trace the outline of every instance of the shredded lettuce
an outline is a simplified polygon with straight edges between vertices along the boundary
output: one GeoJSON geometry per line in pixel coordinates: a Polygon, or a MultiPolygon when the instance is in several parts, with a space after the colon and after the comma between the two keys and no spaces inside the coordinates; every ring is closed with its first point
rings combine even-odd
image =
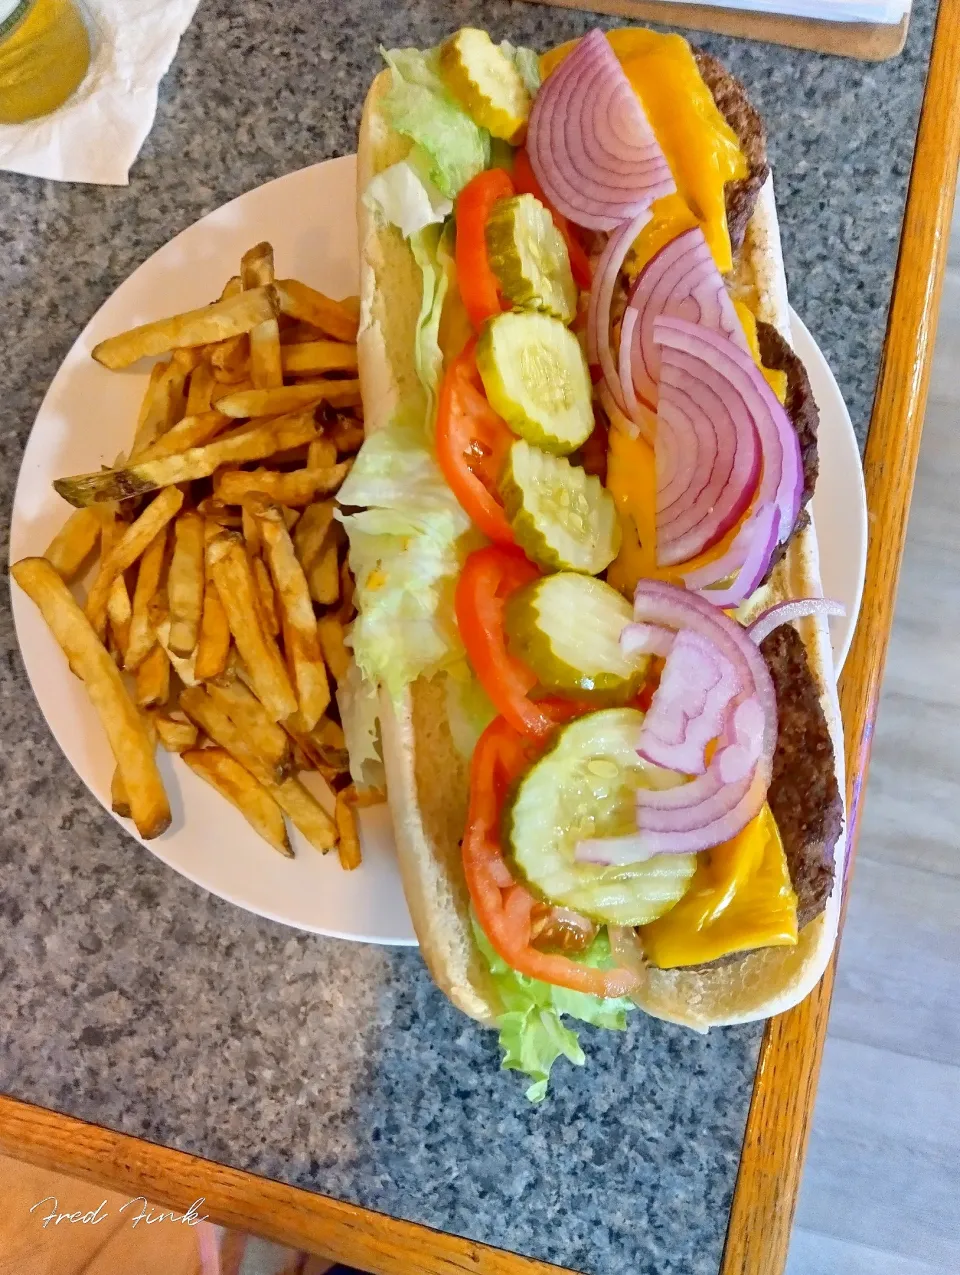
{"type": "Polygon", "coordinates": [[[451,666],[447,671],[445,690],[445,705],[447,718],[454,744],[460,754],[466,759],[471,758],[479,737],[496,715],[496,710],[467,661],[463,660],[462,664],[451,666]]]}
{"type": "Polygon", "coordinates": [[[336,512],[350,538],[350,565],[356,579],[359,614],[349,635],[359,669],[370,684],[386,686],[394,698],[422,673],[432,673],[464,658],[451,601],[454,582],[473,537],[469,520],[448,487],[429,448],[420,422],[399,420],[368,438],[338,496],[341,505],[362,507],[355,513],[336,512]]]}
{"type": "Polygon", "coordinates": [[[534,50],[521,46],[513,46],[509,41],[503,40],[499,46],[500,50],[507,56],[514,65],[531,97],[535,97],[541,85],[541,80],[539,56],[534,50]]]}
{"type": "Polygon", "coordinates": [[[376,687],[364,678],[356,662],[351,662],[349,669],[337,687],[336,696],[350,764],[351,778],[358,787],[385,789],[385,775],[379,743],[379,701],[376,687]]]}
{"type": "Polygon", "coordinates": [[[421,176],[408,158],[385,169],[372,178],[363,195],[363,203],[385,222],[397,226],[405,238],[410,238],[428,226],[441,222],[452,212],[453,204],[426,178],[421,176]]]}
{"type": "Polygon", "coordinates": [[[393,73],[393,84],[384,101],[383,109],[393,128],[412,141],[418,154],[416,163],[426,162],[428,179],[447,198],[454,199],[464,185],[489,164],[490,136],[487,130],[477,125],[448,91],[440,75],[437,50],[396,49],[382,52],[393,73]]]}
{"type": "MultiPolygon", "coordinates": [[[[635,1008],[628,998],[603,998],[550,985],[517,973],[495,951],[474,917],[474,936],[489,967],[504,1010],[496,1020],[500,1031],[499,1043],[503,1052],[502,1068],[522,1071],[532,1080],[524,1095],[533,1103],[541,1102],[546,1096],[552,1064],[562,1056],[581,1067],[586,1061],[577,1033],[560,1022],[563,1015],[597,1026],[613,1030],[626,1030],[628,1012],[635,1008]]],[[[606,930],[602,929],[588,951],[577,959],[595,968],[612,968],[614,963],[606,930]]]]}
{"type": "Polygon", "coordinates": [[[444,300],[455,271],[453,221],[449,220],[443,229],[433,226],[424,229],[410,238],[411,249],[422,274],[422,293],[414,355],[416,371],[427,397],[426,422],[432,427],[434,402],[443,370],[443,353],[439,344],[439,329],[444,300]]]}

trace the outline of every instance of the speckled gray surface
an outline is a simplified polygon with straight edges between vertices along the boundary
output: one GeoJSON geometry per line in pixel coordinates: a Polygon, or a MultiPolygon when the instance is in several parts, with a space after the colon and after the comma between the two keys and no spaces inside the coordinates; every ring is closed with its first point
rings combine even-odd
{"type": "MultiPolygon", "coordinates": [[[[205,895],[151,858],[102,814],[51,740],[25,680],[4,595],[0,604],[0,780],[5,804],[0,836],[0,970],[6,1010],[0,1030],[0,1089],[19,1097],[240,1167],[586,1271],[638,1275],[716,1275],[760,1035],[757,1027],[716,1032],[704,1039],[652,1022],[635,1022],[625,1039],[585,1030],[589,1068],[558,1067],[552,1098],[541,1109],[528,1108],[516,1077],[498,1074],[495,1039],[458,1015],[432,987],[416,953],[347,945],[292,933],[205,895]]],[[[6,526],[19,455],[43,391],[81,326],[116,285],[171,235],[240,192],[307,163],[352,149],[364,87],[377,66],[376,43],[424,43],[467,20],[541,47],[585,30],[589,16],[496,0],[413,0],[383,17],[375,0],[327,7],[305,0],[203,0],[162,90],[158,118],[127,189],[67,187],[0,173],[0,469],[6,526]]],[[[720,39],[703,40],[743,77],[769,122],[792,299],[836,369],[862,438],[872,399],[932,23],[932,0],[918,0],[906,54],[878,67],[720,39]]]]}

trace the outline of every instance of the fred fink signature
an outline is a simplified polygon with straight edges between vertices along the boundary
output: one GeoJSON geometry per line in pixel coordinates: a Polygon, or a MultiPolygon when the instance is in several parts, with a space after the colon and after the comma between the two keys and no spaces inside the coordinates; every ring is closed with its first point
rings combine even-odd
{"type": "MultiPolygon", "coordinates": [[[[198,1213],[204,1202],[204,1196],[194,1201],[184,1213],[178,1213],[156,1209],[142,1195],[129,1200],[119,1208],[118,1213],[126,1215],[134,1228],[141,1222],[150,1225],[159,1222],[170,1222],[193,1227],[206,1220],[208,1216],[198,1213]]],[[[67,1212],[61,1212],[58,1198],[51,1195],[39,1201],[29,1209],[31,1214],[48,1206],[48,1212],[39,1214],[44,1230],[50,1225],[58,1226],[62,1223],[96,1225],[106,1220],[110,1215],[106,1207],[107,1201],[103,1200],[96,1210],[67,1212]]]]}

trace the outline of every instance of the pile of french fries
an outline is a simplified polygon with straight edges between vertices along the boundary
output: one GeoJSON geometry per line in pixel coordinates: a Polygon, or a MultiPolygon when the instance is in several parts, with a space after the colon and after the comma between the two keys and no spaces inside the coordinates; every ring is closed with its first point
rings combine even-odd
{"type": "Polygon", "coordinates": [[[36,603],[103,721],[116,762],[112,793],[114,811],[132,819],[143,838],[158,836],[170,825],[170,807],[155,759],[158,742],[235,805],[264,840],[286,857],[292,856],[286,818],[322,853],[336,846],[344,869],[361,863],[355,807],[383,795],[358,791],[349,782],[349,763],[331,692],[350,667],[344,629],[356,612],[342,529],[333,516],[335,496],[363,439],[356,347],[358,301],[334,301],[299,281],[275,279],[272,247],[264,242],[249,250],[218,300],[204,308],[141,326],[104,341],[92,353],[105,368],[125,369],[144,357],[162,356],[153,366],[129,455],[107,470],[60,479],[54,488],[76,508],[42,557],[22,559],[11,570],[18,583],[36,603]],[[82,607],[69,588],[99,550],[98,563],[82,607]],[[310,770],[328,790],[330,814],[297,775],[310,770]]]}

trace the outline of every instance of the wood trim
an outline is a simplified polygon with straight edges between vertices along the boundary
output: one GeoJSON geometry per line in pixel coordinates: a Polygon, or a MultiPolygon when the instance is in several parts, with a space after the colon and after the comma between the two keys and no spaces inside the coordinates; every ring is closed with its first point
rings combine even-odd
{"type": "Polygon", "coordinates": [[[585,5],[579,0],[530,0],[530,2],[604,13],[643,22],[656,22],[664,25],[777,44],[834,55],[873,61],[886,60],[901,53],[907,37],[909,14],[896,24],[855,23],[810,19],[669,0],[591,0],[585,5]]]}
{"type": "Polygon", "coordinates": [[[243,1230],[381,1275],[408,1275],[413,1268],[421,1275],[566,1275],[561,1268],[410,1223],[109,1130],[0,1095],[0,1151],[40,1167],[60,1170],[87,1181],[182,1211],[202,1198],[199,1212],[218,1224],[243,1230]]]}
{"type": "MultiPolygon", "coordinates": [[[[941,0],[909,189],[885,345],[864,462],[870,534],[862,612],[840,684],[848,776],[848,814],[852,860],[893,613],[923,423],[960,157],[960,0],[941,0]]],[[[836,953],[820,985],[798,1008],[769,1021],[763,1040],[720,1275],[780,1275],[784,1271],[809,1133],[836,968],[836,953]]]]}

